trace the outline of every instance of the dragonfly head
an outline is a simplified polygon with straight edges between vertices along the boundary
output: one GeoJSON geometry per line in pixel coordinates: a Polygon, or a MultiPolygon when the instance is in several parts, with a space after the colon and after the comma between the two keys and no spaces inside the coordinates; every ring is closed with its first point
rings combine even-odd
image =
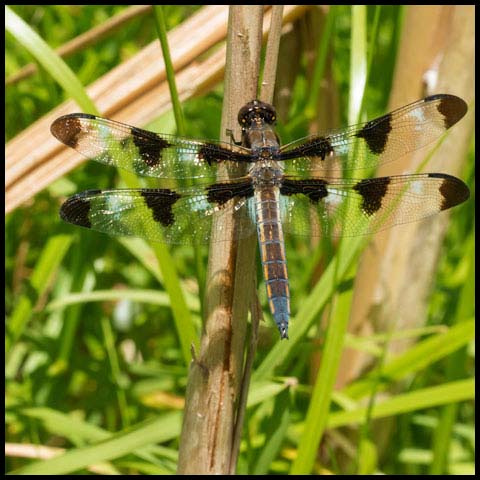
{"type": "Polygon", "coordinates": [[[272,105],[258,100],[253,100],[242,107],[239,112],[238,119],[240,126],[244,129],[249,128],[256,124],[258,125],[265,124],[273,125],[276,120],[276,110],[272,105]]]}

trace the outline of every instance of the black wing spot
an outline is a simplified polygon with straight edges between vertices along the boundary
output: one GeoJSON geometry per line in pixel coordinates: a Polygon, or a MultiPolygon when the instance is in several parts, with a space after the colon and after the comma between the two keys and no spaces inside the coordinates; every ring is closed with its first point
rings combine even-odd
{"type": "Polygon", "coordinates": [[[361,130],[354,134],[359,138],[363,138],[366,142],[370,151],[374,154],[380,155],[384,152],[387,144],[389,135],[392,129],[391,122],[392,118],[390,113],[381,117],[366,123],[361,130]]]}
{"type": "Polygon", "coordinates": [[[209,203],[219,206],[223,206],[225,203],[234,198],[249,198],[253,196],[254,192],[253,184],[251,179],[242,182],[220,183],[216,183],[211,185],[206,188],[207,194],[207,199],[209,203]]]}
{"type": "MultiPolygon", "coordinates": [[[[135,127],[131,128],[132,139],[134,144],[137,148],[140,155],[143,160],[148,166],[153,167],[159,164],[161,157],[162,150],[170,146],[170,143],[153,132],[149,132],[135,127]]],[[[122,146],[125,147],[126,143],[122,146]]]]}
{"type": "Polygon", "coordinates": [[[318,179],[292,180],[284,177],[280,190],[280,194],[288,196],[298,194],[305,194],[313,203],[317,203],[328,195],[327,187],[328,183],[326,180],[318,179]]]}
{"type": "Polygon", "coordinates": [[[460,120],[466,113],[468,108],[466,102],[462,99],[453,95],[439,95],[437,96],[427,97],[425,101],[437,99],[437,97],[441,97],[441,100],[437,107],[437,109],[444,119],[445,128],[448,129],[460,120]]]}
{"type": "Polygon", "coordinates": [[[82,118],[93,119],[98,118],[93,115],[87,114],[72,114],[60,117],[53,122],[51,126],[51,133],[60,141],[66,145],[75,149],[78,144],[78,140],[82,132],[82,125],[80,119],[82,118]]]}
{"type": "Polygon", "coordinates": [[[169,189],[143,189],[141,194],[145,200],[146,205],[152,210],[153,218],[155,221],[166,227],[171,226],[174,222],[175,219],[172,207],[181,196],[180,194],[169,189]]]}
{"type": "Polygon", "coordinates": [[[67,222],[87,228],[91,228],[91,224],[89,216],[90,215],[91,205],[90,199],[86,197],[100,194],[102,190],[88,190],[72,196],[63,203],[60,210],[60,215],[61,219],[67,222]]]}
{"type": "Polygon", "coordinates": [[[457,178],[449,175],[437,173],[431,173],[427,175],[432,178],[439,178],[444,180],[439,187],[439,191],[442,197],[442,202],[440,206],[440,210],[445,210],[462,203],[468,199],[470,195],[470,192],[467,186],[464,182],[457,178]]]}
{"type": "Polygon", "coordinates": [[[210,143],[205,143],[198,149],[198,155],[199,159],[206,162],[210,166],[214,163],[218,163],[222,161],[250,162],[254,161],[253,156],[244,154],[224,148],[218,145],[210,143]]]}
{"type": "Polygon", "coordinates": [[[278,159],[281,160],[286,160],[304,156],[307,157],[318,157],[322,160],[335,153],[330,140],[326,137],[319,136],[313,138],[294,148],[290,151],[286,151],[279,154],[278,159]]]}
{"type": "Polygon", "coordinates": [[[381,208],[383,199],[387,192],[390,181],[389,177],[379,177],[381,178],[365,179],[357,183],[352,189],[356,191],[362,196],[362,211],[368,216],[372,216],[381,208]]]}

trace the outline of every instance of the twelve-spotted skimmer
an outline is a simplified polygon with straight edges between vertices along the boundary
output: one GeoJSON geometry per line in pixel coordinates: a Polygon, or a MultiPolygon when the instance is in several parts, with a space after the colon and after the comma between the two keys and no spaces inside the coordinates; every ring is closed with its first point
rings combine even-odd
{"type": "Polygon", "coordinates": [[[290,314],[289,290],[283,232],[311,236],[365,235],[399,224],[415,221],[462,203],[469,198],[469,190],[461,180],[447,174],[429,173],[362,179],[338,178],[338,173],[359,168],[370,169],[424,146],[436,139],[465,115],[468,106],[457,96],[441,94],[428,97],[368,122],[325,134],[312,135],[283,146],[274,130],[276,112],[272,106],[258,100],[249,101],[239,112],[238,119],[242,129],[242,144],[195,140],[155,133],[91,115],[78,113],[60,117],[51,126],[52,135],[88,158],[139,174],[160,179],[160,189],[89,190],[70,197],[61,207],[60,217],[68,222],[114,235],[131,235],[168,243],[202,243],[243,238],[257,233],[270,309],[282,338],[288,338],[288,322],[290,314]],[[223,220],[211,225],[214,217],[223,220]]]}

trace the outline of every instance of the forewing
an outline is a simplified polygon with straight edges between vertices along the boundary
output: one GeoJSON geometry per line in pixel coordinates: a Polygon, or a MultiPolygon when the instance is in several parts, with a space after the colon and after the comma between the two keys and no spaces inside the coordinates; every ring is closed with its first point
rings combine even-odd
{"type": "Polygon", "coordinates": [[[228,171],[228,177],[244,175],[238,167],[251,159],[247,149],[221,142],[193,140],[175,136],[155,133],[92,115],[76,113],[60,117],[51,125],[51,132],[59,141],[73,148],[86,157],[102,163],[124,169],[140,175],[165,179],[200,179],[204,180],[227,179],[227,172],[217,170],[219,164],[227,164],[232,168],[228,171]]]}

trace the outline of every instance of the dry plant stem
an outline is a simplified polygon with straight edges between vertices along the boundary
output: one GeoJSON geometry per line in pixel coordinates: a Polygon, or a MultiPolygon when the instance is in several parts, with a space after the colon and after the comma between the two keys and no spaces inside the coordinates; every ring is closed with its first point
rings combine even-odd
{"type": "Polygon", "coordinates": [[[265,57],[265,64],[263,74],[263,78],[259,98],[268,103],[272,103],[273,96],[274,92],[280,42],[282,25],[283,9],[283,5],[273,5],[272,10],[271,23],[268,38],[265,57]]]}
{"type": "MultiPolygon", "coordinates": [[[[100,40],[100,39],[117,30],[130,20],[138,16],[147,14],[151,9],[151,5],[135,5],[128,8],[101,24],[83,33],[60,47],[56,51],[59,56],[64,58],[75,53],[100,40]]],[[[31,63],[23,67],[17,72],[6,79],[5,84],[7,86],[14,84],[24,79],[37,72],[38,68],[36,64],[31,63]]]]}
{"type": "MultiPolygon", "coordinates": [[[[253,363],[255,356],[258,337],[258,326],[262,313],[257,294],[256,278],[253,276],[253,287],[251,291],[251,318],[252,326],[250,343],[245,362],[241,388],[236,417],[231,460],[230,467],[230,474],[234,474],[236,469],[244,420],[253,363]]],[[[258,97],[264,101],[272,103],[276,74],[277,62],[281,33],[282,24],[283,6],[274,5],[272,9],[271,23],[266,50],[266,56],[261,91],[258,97]]]]}
{"type": "MultiPolygon", "coordinates": [[[[228,474],[230,468],[237,401],[239,396],[242,377],[246,323],[254,273],[255,237],[237,242],[232,240],[213,244],[210,250],[207,286],[205,333],[202,338],[198,361],[192,362],[186,396],[186,402],[179,454],[178,474],[228,474]]],[[[226,140],[226,128],[233,129],[236,137],[240,137],[237,114],[240,107],[255,96],[258,83],[261,45],[263,6],[258,6],[230,6],[225,83],[225,95],[221,134],[222,139],[226,140]]],[[[226,228],[217,221],[213,228],[226,228]]]]}

